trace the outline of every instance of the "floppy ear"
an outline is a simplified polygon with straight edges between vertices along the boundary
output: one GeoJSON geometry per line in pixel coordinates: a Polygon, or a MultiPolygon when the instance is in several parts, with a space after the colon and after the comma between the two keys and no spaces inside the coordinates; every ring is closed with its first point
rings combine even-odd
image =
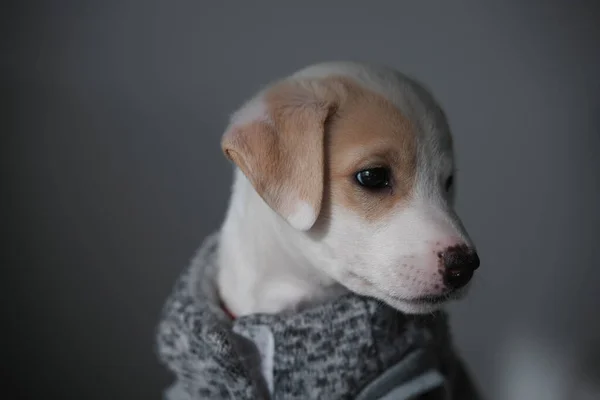
{"type": "Polygon", "coordinates": [[[256,191],[271,208],[298,230],[308,230],[313,226],[320,212],[323,194],[324,162],[324,134],[326,121],[333,109],[333,101],[325,99],[322,90],[319,94],[314,85],[298,82],[283,82],[267,90],[240,109],[232,118],[232,122],[223,136],[221,144],[225,155],[237,165],[251,183],[256,191]]]}

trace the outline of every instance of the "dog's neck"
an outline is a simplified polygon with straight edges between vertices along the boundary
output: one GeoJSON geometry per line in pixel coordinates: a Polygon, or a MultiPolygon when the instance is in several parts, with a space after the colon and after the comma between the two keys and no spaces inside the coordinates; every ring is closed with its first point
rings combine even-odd
{"type": "Polygon", "coordinates": [[[220,295],[227,308],[236,316],[258,313],[276,313],[285,310],[296,310],[302,307],[331,299],[345,292],[343,288],[313,265],[305,256],[300,244],[304,241],[298,239],[303,233],[296,231],[270,209],[255,191],[243,174],[236,169],[230,205],[222,228],[219,246],[219,268],[217,282],[220,295]]]}

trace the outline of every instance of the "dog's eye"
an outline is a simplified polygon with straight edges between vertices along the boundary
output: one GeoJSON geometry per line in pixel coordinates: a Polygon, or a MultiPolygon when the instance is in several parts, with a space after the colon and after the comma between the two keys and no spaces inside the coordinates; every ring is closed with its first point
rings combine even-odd
{"type": "Polygon", "coordinates": [[[379,189],[387,187],[390,185],[390,173],[388,169],[383,167],[377,167],[363,170],[357,173],[355,177],[357,181],[361,186],[372,189],[379,189]]]}
{"type": "Polygon", "coordinates": [[[454,181],[453,175],[450,175],[447,179],[444,187],[447,192],[449,192],[451,189],[453,185],[453,179],[454,181]]]}

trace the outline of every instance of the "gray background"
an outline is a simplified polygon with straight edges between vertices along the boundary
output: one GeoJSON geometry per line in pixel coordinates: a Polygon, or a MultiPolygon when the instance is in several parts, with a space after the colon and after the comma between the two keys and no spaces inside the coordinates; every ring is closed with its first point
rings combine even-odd
{"type": "Polygon", "coordinates": [[[476,377],[491,399],[579,399],[574,391],[599,380],[600,336],[598,241],[600,192],[599,168],[600,16],[593,2],[570,1],[434,2],[279,2],[123,1],[3,3],[2,93],[2,274],[2,389],[16,393],[14,398],[157,399],[170,378],[153,356],[154,328],[163,302],[177,276],[205,235],[219,227],[227,204],[232,169],[220,153],[219,140],[229,113],[263,84],[313,62],[340,59],[366,60],[390,65],[415,75],[429,86],[447,111],[456,140],[459,167],[458,210],[479,248],[483,264],[470,297],[452,308],[456,340],[476,377]]]}

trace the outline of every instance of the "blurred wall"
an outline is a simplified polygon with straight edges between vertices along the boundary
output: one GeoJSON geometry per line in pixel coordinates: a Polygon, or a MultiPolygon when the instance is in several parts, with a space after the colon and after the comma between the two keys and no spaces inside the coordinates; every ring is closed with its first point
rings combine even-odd
{"type": "Polygon", "coordinates": [[[599,380],[600,338],[600,266],[597,258],[600,206],[600,116],[600,14],[592,1],[394,1],[370,3],[358,1],[287,2],[101,1],[10,2],[3,5],[1,156],[3,193],[1,201],[3,296],[2,388],[15,393],[15,398],[154,399],[171,380],[153,355],[154,330],[161,306],[175,279],[205,235],[218,228],[226,208],[232,171],[219,150],[219,140],[230,113],[263,84],[316,61],[343,59],[363,60],[392,65],[419,78],[429,86],[447,111],[455,135],[458,158],[458,210],[478,246],[483,264],[470,298],[451,307],[456,340],[474,374],[491,399],[575,399],[599,380]]]}

